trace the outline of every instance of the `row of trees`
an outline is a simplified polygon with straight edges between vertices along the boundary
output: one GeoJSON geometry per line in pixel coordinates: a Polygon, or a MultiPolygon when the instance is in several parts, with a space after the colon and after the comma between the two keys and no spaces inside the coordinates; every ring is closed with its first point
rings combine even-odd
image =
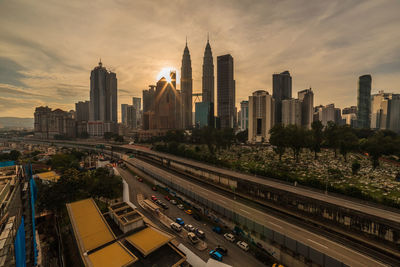
{"type": "Polygon", "coordinates": [[[274,146],[274,150],[279,156],[280,161],[283,154],[289,149],[293,152],[294,159],[298,162],[300,157],[300,153],[302,149],[307,148],[314,152],[316,160],[322,147],[331,148],[337,158],[337,151],[342,155],[345,161],[347,161],[347,156],[349,152],[367,152],[371,159],[374,169],[379,165],[379,158],[384,155],[396,155],[400,156],[400,137],[393,132],[385,130],[376,132],[365,130],[357,130],[347,125],[339,126],[332,122],[328,122],[328,124],[325,128],[319,120],[312,123],[311,131],[295,125],[284,126],[280,124],[275,125],[270,131],[270,144],[274,146]]]}
{"type": "Polygon", "coordinates": [[[16,150],[12,150],[8,153],[1,153],[0,156],[0,161],[15,161],[19,159],[21,155],[22,154],[18,151],[16,150]]]}

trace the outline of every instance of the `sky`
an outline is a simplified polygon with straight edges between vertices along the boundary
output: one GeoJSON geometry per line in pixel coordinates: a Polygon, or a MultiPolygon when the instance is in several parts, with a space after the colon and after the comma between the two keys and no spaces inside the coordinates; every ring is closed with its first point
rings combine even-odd
{"type": "Polygon", "coordinates": [[[312,87],[314,94],[314,105],[335,103],[340,108],[356,105],[358,76],[365,74],[372,74],[372,94],[382,90],[400,94],[400,1],[390,0],[216,0],[103,0],[99,1],[11,0],[1,0],[0,5],[0,116],[33,117],[35,107],[43,105],[67,110],[74,109],[74,102],[89,100],[90,86],[90,71],[102,60],[103,66],[117,74],[118,82],[118,106],[123,103],[131,104],[133,96],[142,98],[142,90],[155,83],[159,72],[167,66],[180,70],[186,35],[192,61],[194,92],[201,92],[202,64],[208,32],[213,53],[216,78],[216,56],[229,53],[234,57],[234,74],[236,82],[236,106],[257,90],[266,90],[272,94],[272,74],[290,70],[293,83],[293,97],[297,97],[297,91],[312,87]]]}

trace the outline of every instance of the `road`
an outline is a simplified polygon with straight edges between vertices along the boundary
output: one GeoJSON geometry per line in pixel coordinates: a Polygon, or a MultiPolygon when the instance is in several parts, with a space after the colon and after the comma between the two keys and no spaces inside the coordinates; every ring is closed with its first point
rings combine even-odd
{"type": "Polygon", "coordinates": [[[367,205],[357,202],[325,194],[304,188],[290,185],[270,180],[264,179],[230,170],[213,166],[211,165],[188,159],[172,155],[154,151],[140,146],[132,145],[124,145],[123,147],[138,150],[147,153],[164,157],[169,158],[179,163],[195,166],[206,171],[210,171],[221,174],[228,177],[233,177],[272,187],[314,199],[350,209],[359,212],[361,212],[396,222],[400,224],[400,213],[390,211],[372,206],[367,205]]]}
{"type": "MultiPolygon", "coordinates": [[[[208,248],[204,251],[197,250],[187,239],[176,235],[176,238],[178,240],[199,256],[206,262],[209,258],[208,252],[213,249],[218,245],[222,245],[228,249],[228,255],[223,258],[224,263],[234,266],[265,266],[251,255],[251,254],[242,250],[234,243],[227,241],[224,237],[213,232],[211,227],[203,222],[196,221],[193,217],[185,213],[184,211],[169,203],[164,199],[164,195],[157,191],[153,191],[147,184],[140,182],[128,171],[118,168],[118,170],[123,178],[128,183],[130,191],[130,199],[133,204],[137,206],[140,211],[162,229],[175,235],[174,231],[160,223],[151,213],[143,209],[138,205],[136,195],[141,192],[147,199],[154,195],[168,205],[169,209],[165,210],[164,214],[173,219],[179,217],[183,219],[186,224],[190,224],[204,231],[206,236],[204,240],[208,245],[208,248]]],[[[147,176],[146,179],[154,181],[152,178],[147,176]]]]}
{"type": "Polygon", "coordinates": [[[137,159],[129,159],[129,161],[135,165],[140,165],[153,172],[167,179],[171,179],[182,186],[195,192],[204,198],[208,199],[225,207],[231,207],[237,213],[261,224],[273,230],[281,233],[310,247],[344,263],[350,266],[387,266],[382,263],[372,258],[362,254],[345,246],[313,233],[295,225],[294,225],[253,208],[204,188],[196,184],[176,176],[157,167],[137,159]]]}

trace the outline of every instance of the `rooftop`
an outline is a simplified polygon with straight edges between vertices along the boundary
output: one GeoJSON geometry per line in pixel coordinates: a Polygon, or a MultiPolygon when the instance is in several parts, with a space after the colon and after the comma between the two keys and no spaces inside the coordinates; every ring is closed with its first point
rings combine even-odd
{"type": "Polygon", "coordinates": [[[127,237],[126,240],[129,242],[145,256],[146,256],[156,250],[162,246],[166,244],[174,238],[172,236],[157,229],[152,227],[148,227],[127,237]]]}

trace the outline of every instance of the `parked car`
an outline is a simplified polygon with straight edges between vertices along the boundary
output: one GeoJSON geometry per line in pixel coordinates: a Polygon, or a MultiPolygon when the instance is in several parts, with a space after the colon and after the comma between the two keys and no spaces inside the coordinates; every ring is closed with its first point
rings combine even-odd
{"type": "Polygon", "coordinates": [[[201,221],[201,217],[197,214],[193,214],[193,218],[198,221],[201,221]]]}
{"type": "Polygon", "coordinates": [[[193,213],[192,210],[188,209],[189,210],[185,210],[185,214],[186,213],[190,215],[194,214],[193,213]]]}
{"type": "Polygon", "coordinates": [[[209,252],[210,257],[216,260],[221,261],[222,261],[223,257],[218,251],[212,250],[209,252]]]}
{"type": "Polygon", "coordinates": [[[174,222],[170,224],[171,228],[176,231],[179,232],[182,230],[182,226],[177,223],[174,222]]]}
{"type": "Polygon", "coordinates": [[[159,205],[163,204],[162,203],[160,200],[156,200],[155,203],[159,205]]]}
{"type": "Polygon", "coordinates": [[[177,203],[177,201],[172,199],[170,201],[171,204],[176,205],[177,203]]]}
{"type": "Polygon", "coordinates": [[[205,233],[201,230],[197,228],[196,227],[195,233],[198,237],[204,239],[205,237],[205,233]]]}
{"type": "Polygon", "coordinates": [[[221,228],[217,226],[215,226],[215,228],[214,226],[212,230],[218,234],[221,234],[222,232],[221,228]]]}
{"type": "Polygon", "coordinates": [[[226,248],[222,246],[218,245],[215,249],[217,251],[223,255],[224,255],[224,256],[228,254],[228,252],[227,248],[226,248]]]}
{"type": "Polygon", "coordinates": [[[182,210],[184,209],[184,206],[182,204],[178,204],[177,207],[182,210]]]}
{"type": "Polygon", "coordinates": [[[188,239],[192,242],[190,243],[195,244],[199,242],[200,240],[194,233],[190,232],[188,234],[188,239]]]}
{"type": "Polygon", "coordinates": [[[167,204],[163,203],[161,203],[161,205],[164,209],[168,209],[169,207],[168,208],[167,204]]]}
{"type": "Polygon", "coordinates": [[[152,189],[153,191],[157,191],[157,187],[155,186],[153,186],[152,189]]]}
{"type": "Polygon", "coordinates": [[[192,226],[194,225],[189,224],[185,224],[184,228],[188,231],[190,232],[194,232],[195,231],[195,227],[192,226]]]}
{"type": "Polygon", "coordinates": [[[249,249],[249,245],[243,241],[238,241],[236,244],[242,249],[245,251],[248,251],[249,249]]]}
{"type": "Polygon", "coordinates": [[[153,195],[152,194],[151,198],[154,202],[157,201],[157,197],[153,195]]]}
{"type": "Polygon", "coordinates": [[[225,233],[224,235],[225,239],[226,239],[231,242],[234,242],[235,240],[235,238],[233,234],[229,233],[225,233]]]}
{"type": "Polygon", "coordinates": [[[182,218],[176,218],[176,223],[177,223],[182,226],[184,225],[184,222],[182,218]]]}
{"type": "Polygon", "coordinates": [[[170,197],[167,195],[166,194],[164,198],[168,201],[170,201],[170,197]]]}

